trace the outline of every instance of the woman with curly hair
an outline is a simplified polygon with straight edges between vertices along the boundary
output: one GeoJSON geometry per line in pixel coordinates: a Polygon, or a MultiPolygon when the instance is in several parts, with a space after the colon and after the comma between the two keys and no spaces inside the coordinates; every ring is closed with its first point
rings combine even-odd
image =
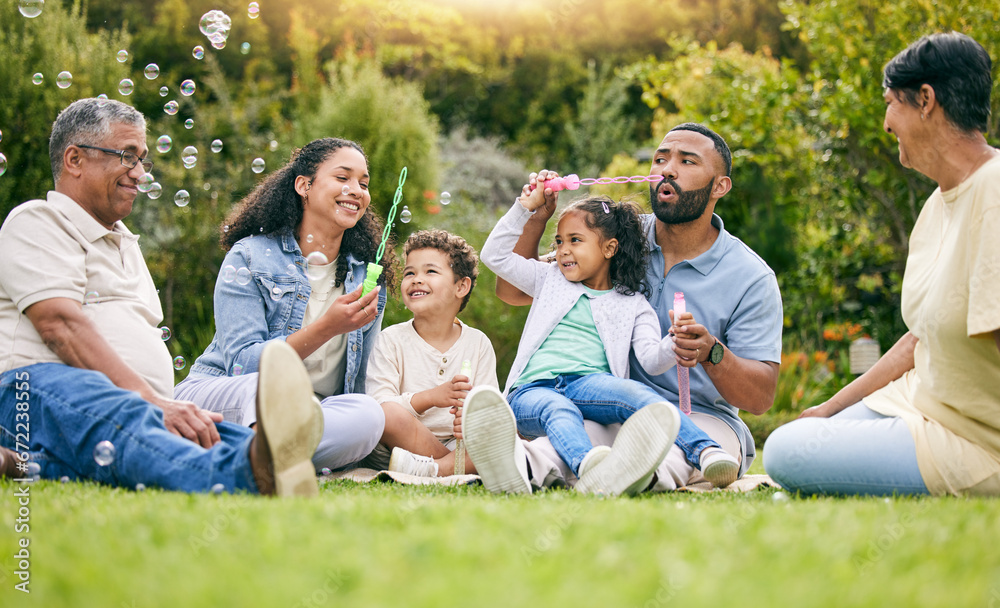
{"type": "MultiPolygon", "coordinates": [[[[628,379],[630,349],[647,372],[661,375],[676,364],[673,336],[661,337],[659,319],[642,293],[647,250],[636,205],[601,196],[578,199],[561,212],[557,227],[555,261],[547,263],[518,256],[512,251],[531,213],[544,203],[543,187],[523,194],[493,230],[482,250],[482,261],[504,279],[534,299],[508,380],[506,394],[521,434],[528,438],[548,436],[558,454],[580,480],[576,488],[582,492],[635,493],[645,489],[675,439],[688,461],[716,485],[726,485],[735,479],[739,464],[684,415],[646,385],[628,379]],[[593,446],[584,426],[584,418],[603,424],[623,423],[613,446],[593,446]]],[[[494,410],[498,418],[505,408],[498,392],[495,399],[469,398],[466,424],[471,430],[474,412],[481,408],[494,410]]],[[[474,459],[472,439],[468,442],[474,459]]]]}
{"type": "Polygon", "coordinates": [[[383,225],[370,209],[369,175],[366,155],[357,143],[334,137],[314,140],[293,154],[289,162],[262,182],[227,218],[222,228],[221,245],[228,251],[215,287],[214,302],[216,334],[208,348],[195,362],[188,377],[175,388],[175,398],[190,400],[205,409],[222,413],[226,419],[247,425],[255,424],[256,377],[263,348],[271,340],[284,340],[303,360],[324,413],[324,433],[312,461],[317,468],[340,468],[363,459],[381,441],[391,447],[421,448],[421,439],[437,444],[432,434],[418,435],[420,425],[404,412],[386,412],[364,392],[368,359],[380,329],[386,298],[385,286],[394,283],[394,258],[391,245],[381,260],[375,260],[383,225]],[[385,268],[377,288],[362,297],[367,262],[378,262],[385,268]]]}

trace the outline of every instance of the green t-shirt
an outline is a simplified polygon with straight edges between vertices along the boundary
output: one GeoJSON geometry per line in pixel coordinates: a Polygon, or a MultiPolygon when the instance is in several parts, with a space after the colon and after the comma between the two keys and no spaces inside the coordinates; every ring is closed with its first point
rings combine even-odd
{"type": "MultiPolygon", "coordinates": [[[[518,386],[535,381],[554,378],[560,375],[587,375],[597,373],[610,373],[610,367],[605,353],[603,344],[595,326],[589,297],[584,295],[579,298],[574,306],[560,321],[529,360],[524,370],[513,386],[518,386]]],[[[611,290],[599,291],[584,287],[589,296],[596,297],[607,293],[611,290]]]]}

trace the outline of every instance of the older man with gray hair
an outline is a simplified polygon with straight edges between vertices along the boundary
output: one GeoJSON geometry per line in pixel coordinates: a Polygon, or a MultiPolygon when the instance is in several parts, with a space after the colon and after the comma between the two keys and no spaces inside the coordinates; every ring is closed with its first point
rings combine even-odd
{"type": "Polygon", "coordinates": [[[82,99],[65,108],[54,123],[49,150],[55,186],[44,200],[31,200],[15,208],[3,222],[0,235],[0,381],[0,475],[22,477],[35,471],[43,478],[89,479],[124,487],[151,486],[191,492],[218,490],[306,496],[318,494],[311,458],[322,429],[322,417],[298,355],[283,343],[268,348],[262,356],[257,431],[222,422],[222,417],[173,398],[173,368],[158,326],[163,316],[154,284],[139,248],[137,237],[120,221],[131,213],[139,178],[151,169],[146,142],[146,123],[142,114],[124,103],[101,99],[82,99]]]}

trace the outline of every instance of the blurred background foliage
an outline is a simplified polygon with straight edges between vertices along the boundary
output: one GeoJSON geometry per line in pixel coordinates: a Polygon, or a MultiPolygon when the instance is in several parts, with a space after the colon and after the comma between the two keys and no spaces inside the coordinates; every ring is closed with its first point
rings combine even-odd
{"type": "MultiPolygon", "coordinates": [[[[223,255],[217,240],[224,215],[268,173],[284,164],[294,149],[319,136],[340,136],[357,140],[370,155],[374,207],[385,216],[402,167],[409,167],[404,200],[414,219],[394,226],[399,244],[416,228],[439,227],[461,234],[478,249],[531,170],[547,168],[583,176],[646,174],[650,152],[672,125],[689,120],[706,123],[725,137],[734,151],[733,190],[717,207],[729,230],[760,254],[779,276],[785,308],[784,356],[778,398],[770,415],[751,421],[761,437],[775,424],[820,401],[851,379],[846,362],[847,342],[831,329],[849,324],[887,348],[905,331],[899,315],[899,290],[909,231],[933,184],[899,165],[895,140],[882,131],[881,68],[888,59],[923,34],[951,30],[968,33],[1000,60],[1000,7],[995,3],[916,0],[659,0],[338,0],[259,1],[261,17],[251,20],[245,0],[98,0],[48,1],[38,18],[19,15],[18,0],[0,0],[0,151],[7,160],[0,182],[0,215],[52,188],[46,141],[57,112],[74,99],[101,94],[133,104],[149,118],[150,149],[161,134],[173,139],[169,152],[151,152],[163,193],[157,200],[141,194],[127,223],[139,234],[164,307],[172,352],[193,361],[213,336],[212,291],[223,255]],[[234,21],[226,48],[215,50],[197,28],[202,13],[223,9],[234,21]],[[197,165],[183,169],[180,150],[190,145],[199,150],[197,165]],[[177,207],[173,197],[180,188],[190,191],[190,205],[177,207]],[[65,70],[74,75],[68,88],[57,87],[56,74],[65,70]],[[183,79],[196,81],[194,96],[178,92],[183,79]],[[148,63],[157,63],[160,75],[151,81],[142,73],[148,63]],[[163,105],[172,99],[180,103],[177,115],[164,114],[163,105]],[[134,81],[134,93],[119,93],[122,78],[134,81]],[[265,161],[265,173],[250,170],[254,158],[265,161]],[[203,60],[191,56],[196,44],[205,48],[203,60]],[[214,138],[224,141],[220,153],[210,150],[214,138]],[[115,59],[121,48],[129,52],[126,62],[115,59]]],[[[512,360],[527,310],[507,307],[493,296],[494,276],[485,268],[464,320],[490,334],[498,355],[502,381],[512,360]]],[[[615,186],[595,190],[644,201],[643,188],[615,186]]],[[[1000,95],[995,94],[989,141],[997,143],[1000,95]]],[[[386,325],[407,319],[406,311],[394,301],[387,312],[386,325]]]]}

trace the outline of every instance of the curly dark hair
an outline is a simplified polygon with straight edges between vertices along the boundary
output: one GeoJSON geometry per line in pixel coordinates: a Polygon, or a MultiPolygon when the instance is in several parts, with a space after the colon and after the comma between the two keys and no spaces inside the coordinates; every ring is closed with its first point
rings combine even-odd
{"type": "Polygon", "coordinates": [[[476,250],[461,237],[440,229],[421,230],[411,234],[404,244],[404,256],[413,251],[423,249],[435,249],[448,256],[456,282],[467,277],[471,279],[470,289],[464,298],[458,312],[464,310],[470,298],[478,276],[478,256],[476,250]]]}
{"type": "MultiPolygon", "coordinates": [[[[267,177],[226,217],[221,228],[220,243],[226,252],[239,240],[251,235],[264,234],[272,235],[290,230],[295,234],[303,218],[303,200],[295,189],[295,179],[301,175],[314,179],[318,168],[338,150],[347,147],[356,149],[368,160],[361,146],[353,141],[336,138],[320,138],[295,151],[287,164],[267,177]]],[[[341,254],[352,253],[359,261],[373,261],[382,237],[383,223],[374,213],[373,207],[369,206],[354,227],[345,231],[341,245],[341,254]]],[[[378,283],[392,289],[395,283],[395,267],[394,244],[390,236],[383,257],[377,262],[384,267],[378,283]]],[[[339,287],[344,281],[347,271],[347,255],[338,255],[334,284],[339,287]]]]}
{"type": "Polygon", "coordinates": [[[606,196],[590,196],[575,200],[560,213],[560,219],[570,212],[583,212],[586,226],[601,235],[604,240],[618,239],[618,247],[610,262],[610,279],[616,291],[625,295],[631,295],[638,292],[648,297],[650,292],[644,281],[648,254],[648,243],[642,232],[639,207],[635,204],[625,200],[617,202],[606,196]]]}

